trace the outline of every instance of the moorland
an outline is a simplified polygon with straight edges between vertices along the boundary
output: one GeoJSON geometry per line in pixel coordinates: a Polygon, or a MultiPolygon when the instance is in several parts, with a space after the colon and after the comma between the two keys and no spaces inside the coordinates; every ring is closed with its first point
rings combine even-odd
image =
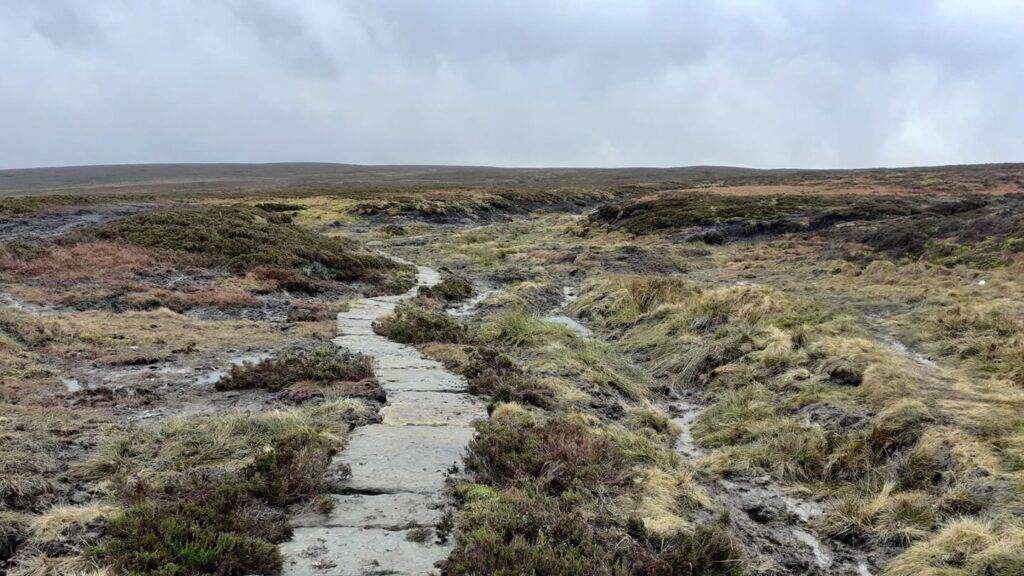
{"type": "Polygon", "coordinates": [[[861,170],[755,170],[719,167],[595,170],[280,164],[111,166],[0,171],[0,574],[259,574],[289,571],[281,549],[301,514],[335,514],[346,471],[332,464],[358,429],[379,422],[389,399],[373,358],[334,345],[336,318],[360,298],[411,294],[372,326],[375,333],[441,363],[487,408],[447,481],[440,521],[407,528],[409,541],[444,544],[443,575],[851,574],[989,576],[1024,572],[1024,164],[861,170]],[[440,271],[441,283],[416,290],[416,264],[440,271]]]}

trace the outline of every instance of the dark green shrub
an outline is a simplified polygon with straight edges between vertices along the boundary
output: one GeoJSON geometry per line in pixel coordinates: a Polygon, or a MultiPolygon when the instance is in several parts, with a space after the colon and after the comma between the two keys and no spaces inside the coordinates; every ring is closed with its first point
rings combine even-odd
{"type": "Polygon", "coordinates": [[[325,345],[311,350],[302,350],[289,352],[275,358],[269,358],[254,364],[245,363],[239,366],[233,366],[228,374],[221,378],[215,385],[217,390],[263,389],[271,391],[279,391],[291,384],[301,381],[310,381],[324,383],[367,380],[374,377],[372,359],[360,354],[354,354],[343,351],[332,345],[325,345]]]}
{"type": "Polygon", "coordinates": [[[442,311],[429,308],[414,302],[408,302],[399,305],[392,314],[374,322],[373,328],[376,333],[396,342],[411,344],[422,344],[432,342],[457,343],[467,343],[469,338],[466,326],[442,311]]]}
{"type": "MultiPolygon", "coordinates": [[[[174,469],[159,473],[141,474],[133,468],[118,468],[112,479],[115,495],[124,506],[124,512],[109,520],[103,539],[88,552],[100,564],[113,566],[118,572],[180,576],[207,574],[230,576],[278,573],[282,566],[276,544],[288,538],[291,533],[284,510],[287,505],[306,500],[323,492],[323,481],[330,457],[337,446],[334,440],[315,429],[295,423],[275,422],[275,416],[268,416],[261,420],[252,420],[247,427],[230,427],[237,435],[270,434],[261,441],[250,440],[251,448],[246,465],[188,465],[188,460],[176,459],[174,469]]],[[[160,453],[181,451],[175,444],[189,440],[168,435],[144,436],[157,444],[147,448],[160,453]]],[[[218,442],[232,444],[229,437],[218,442]]],[[[203,429],[204,421],[196,424],[203,429]]]]}
{"type": "Polygon", "coordinates": [[[442,301],[446,303],[453,303],[460,302],[469,298],[473,295],[473,288],[471,283],[464,278],[457,276],[449,276],[433,287],[420,287],[418,291],[418,295],[424,297],[442,301]]]}
{"type": "Polygon", "coordinates": [[[229,206],[206,206],[155,211],[136,215],[74,235],[71,239],[90,236],[107,240],[118,240],[147,248],[187,253],[195,263],[203,265],[223,265],[239,273],[258,268],[279,268],[298,271],[316,270],[315,278],[336,281],[364,281],[376,284],[395,282],[398,277],[406,290],[412,285],[414,274],[411,268],[369,251],[352,241],[324,236],[288,223],[286,215],[241,205],[229,206]]]}
{"type": "Polygon", "coordinates": [[[264,202],[253,205],[257,208],[269,212],[286,212],[299,211],[304,209],[304,206],[292,203],[270,202],[264,202]]]}
{"type": "Polygon", "coordinates": [[[494,402],[514,402],[550,409],[556,404],[554,394],[550,389],[539,384],[536,379],[526,373],[507,355],[492,347],[474,348],[470,353],[468,363],[460,367],[459,372],[468,378],[469,392],[475,395],[488,396],[494,402]]]}
{"type": "Polygon", "coordinates": [[[215,501],[205,502],[176,501],[167,503],[145,503],[130,507],[121,515],[111,519],[107,527],[107,542],[91,552],[94,556],[124,572],[179,576],[205,574],[236,576],[259,573],[278,573],[281,568],[281,558],[275,543],[238,533],[238,517],[239,503],[233,495],[224,495],[215,501]]]}
{"type": "Polygon", "coordinates": [[[616,554],[624,548],[601,540],[596,525],[580,510],[575,509],[569,496],[562,498],[542,494],[527,488],[514,488],[465,504],[461,515],[456,545],[446,572],[454,575],[519,574],[561,576],[609,573],[612,564],[622,564],[622,559],[616,560],[616,554]]]}
{"type": "Polygon", "coordinates": [[[626,485],[631,477],[626,456],[622,449],[610,439],[584,424],[560,418],[537,424],[525,419],[503,418],[489,420],[477,426],[477,434],[470,444],[464,461],[466,468],[480,481],[497,486],[502,486],[519,481],[530,481],[540,489],[556,495],[569,489],[600,492],[626,485]]]}
{"type": "Polygon", "coordinates": [[[525,485],[500,491],[472,490],[463,505],[456,544],[445,573],[454,576],[513,574],[556,576],[608,576],[614,574],[631,574],[641,576],[738,576],[742,573],[738,547],[722,528],[698,525],[692,533],[682,533],[666,538],[647,536],[641,522],[620,521],[598,502],[582,500],[579,494],[571,492],[556,496],[540,493],[525,485]]]}

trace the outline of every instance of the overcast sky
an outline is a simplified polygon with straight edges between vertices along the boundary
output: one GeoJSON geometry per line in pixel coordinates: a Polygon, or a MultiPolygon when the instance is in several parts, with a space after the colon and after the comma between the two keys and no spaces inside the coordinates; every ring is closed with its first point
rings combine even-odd
{"type": "Polygon", "coordinates": [[[375,164],[474,164],[512,166],[671,166],[713,164],[761,167],[850,167],[1024,161],[1024,2],[1012,0],[882,1],[676,1],[293,0],[287,1],[225,0],[0,0],[0,168],[100,163],[322,161],[375,164]]]}

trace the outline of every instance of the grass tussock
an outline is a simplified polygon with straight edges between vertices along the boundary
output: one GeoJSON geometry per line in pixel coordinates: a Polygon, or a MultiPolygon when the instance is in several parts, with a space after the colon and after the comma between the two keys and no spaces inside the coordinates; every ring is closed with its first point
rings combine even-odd
{"type": "Polygon", "coordinates": [[[934,538],[914,545],[886,566],[885,576],[963,576],[1014,575],[1024,572],[1024,528],[1018,519],[1003,519],[986,521],[963,519],[950,522],[934,538]]]}
{"type": "Polygon", "coordinates": [[[328,344],[309,350],[296,350],[252,364],[248,363],[232,366],[231,371],[215,383],[218,390],[264,389],[275,393],[299,382],[309,382],[324,385],[372,380],[374,376],[373,367],[371,358],[360,354],[353,354],[343,351],[332,345],[328,344]]]}
{"type": "Polygon", "coordinates": [[[482,330],[482,338],[487,341],[517,348],[538,346],[543,344],[573,338],[573,332],[566,327],[556,323],[550,322],[519,309],[512,309],[490,317],[482,330]]]}
{"type": "Polygon", "coordinates": [[[514,349],[542,372],[564,378],[571,377],[579,383],[579,387],[583,392],[608,397],[621,397],[634,401],[645,397],[646,391],[652,384],[647,375],[636,367],[608,344],[595,339],[579,337],[568,327],[532,314],[520,308],[512,308],[487,317],[479,329],[479,339],[493,346],[502,346],[514,349]]]}
{"type": "MultiPolygon", "coordinates": [[[[1006,494],[993,478],[1000,475],[993,449],[966,430],[950,434],[927,396],[918,397],[925,383],[910,363],[882,344],[869,338],[850,318],[829,307],[764,287],[746,286],[700,289],[683,281],[628,280],[629,289],[613,278],[589,282],[575,308],[582,314],[602,326],[660,376],[671,378],[676,387],[707,391],[711,401],[692,427],[697,444],[713,451],[702,460],[708,469],[722,473],[769,474],[783,481],[812,483],[836,499],[827,523],[833,534],[900,546],[931,538],[938,526],[964,513],[975,514],[994,506],[993,494],[1006,494]]],[[[1005,426],[997,433],[1010,434],[1005,426]]]]}

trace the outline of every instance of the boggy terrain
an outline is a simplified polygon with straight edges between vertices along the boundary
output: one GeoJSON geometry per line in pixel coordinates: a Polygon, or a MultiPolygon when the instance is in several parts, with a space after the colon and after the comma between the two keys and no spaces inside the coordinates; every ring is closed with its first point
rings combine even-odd
{"type": "MultiPolygon", "coordinates": [[[[402,526],[408,545],[450,551],[435,569],[445,574],[859,574],[975,576],[1024,574],[1024,167],[1005,165],[880,171],[536,171],[319,168],[315,176],[202,174],[187,183],[159,172],[130,193],[132,173],[95,174],[78,186],[70,174],[36,175],[32,195],[0,200],[0,370],[0,561],[10,574],[240,574],[290,572],[291,533],[345,514],[334,508],[373,495],[351,493],[351,475],[345,450],[354,429],[388,418],[388,386],[378,383],[380,362],[333,343],[336,315],[361,298],[403,293],[416,281],[411,262],[441,271],[442,283],[423,288],[372,323],[376,334],[440,363],[488,406],[459,462],[454,462],[432,527],[402,526]]],[[[299,562],[316,574],[372,573],[344,564],[358,537],[299,562]]]]}

